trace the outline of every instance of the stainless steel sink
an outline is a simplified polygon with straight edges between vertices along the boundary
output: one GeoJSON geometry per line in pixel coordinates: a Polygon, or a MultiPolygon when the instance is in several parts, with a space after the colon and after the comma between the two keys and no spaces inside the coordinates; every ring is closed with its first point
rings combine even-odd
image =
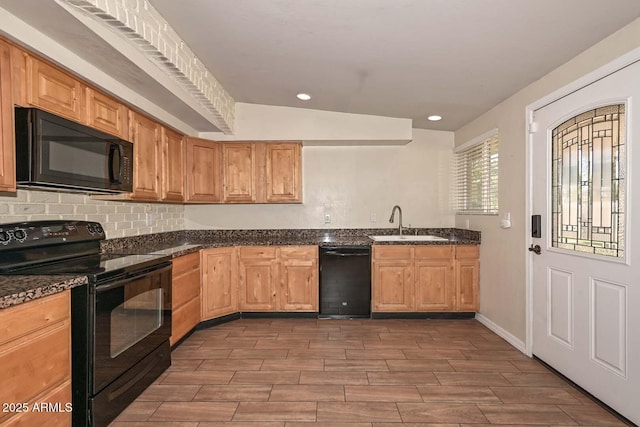
{"type": "Polygon", "coordinates": [[[375,241],[384,242],[394,242],[427,241],[448,241],[449,239],[437,236],[431,235],[372,235],[368,237],[375,241]]]}

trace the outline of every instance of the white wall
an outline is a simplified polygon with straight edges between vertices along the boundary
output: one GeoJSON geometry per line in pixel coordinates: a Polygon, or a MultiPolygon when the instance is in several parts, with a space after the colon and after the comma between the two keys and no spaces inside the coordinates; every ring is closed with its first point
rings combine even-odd
{"type": "Polygon", "coordinates": [[[394,227],[387,222],[393,206],[398,203],[403,209],[403,225],[421,227],[450,227],[454,225],[454,217],[449,207],[449,189],[453,139],[453,133],[449,132],[413,129],[413,141],[406,145],[396,146],[303,146],[303,205],[185,205],[185,229],[218,228],[222,229],[307,228],[383,228],[394,227]],[[324,213],[332,214],[331,224],[324,224],[324,213]],[[370,213],[377,214],[377,223],[370,222],[370,213]]]}
{"type": "Polygon", "coordinates": [[[635,48],[640,47],[640,18],[506,100],[491,110],[455,132],[455,144],[459,145],[493,128],[499,128],[500,146],[500,171],[499,190],[500,216],[457,216],[456,225],[462,228],[468,218],[471,228],[482,232],[481,263],[480,312],[497,325],[524,342],[526,337],[526,287],[525,262],[529,254],[526,248],[529,241],[526,232],[529,219],[525,210],[526,200],[526,134],[525,111],[526,106],[635,48]],[[499,229],[499,220],[505,212],[511,212],[512,229],[499,229]]]}
{"type": "Polygon", "coordinates": [[[15,195],[0,195],[0,223],[5,223],[40,220],[55,220],[59,219],[96,221],[101,223],[108,239],[113,238],[179,230],[183,229],[183,215],[184,209],[182,205],[135,203],[93,200],[89,196],[81,194],[49,192],[28,190],[18,190],[15,195]],[[150,213],[152,222],[150,226],[146,225],[146,213],[150,213]]]}

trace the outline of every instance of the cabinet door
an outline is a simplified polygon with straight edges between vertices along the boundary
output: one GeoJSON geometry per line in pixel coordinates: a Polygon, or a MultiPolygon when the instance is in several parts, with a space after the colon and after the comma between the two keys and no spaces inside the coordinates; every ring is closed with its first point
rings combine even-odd
{"type": "Polygon", "coordinates": [[[88,125],[124,139],[128,138],[128,108],[123,104],[91,88],[86,88],[86,104],[87,106],[86,117],[88,125]]]}
{"type": "Polygon", "coordinates": [[[415,287],[415,307],[416,311],[452,311],[455,305],[454,294],[453,268],[451,259],[445,260],[436,260],[429,261],[423,260],[420,261],[416,260],[414,265],[415,287]]]}
{"type": "Polygon", "coordinates": [[[78,79],[50,65],[31,56],[27,56],[27,100],[29,104],[39,107],[43,109],[79,122],[84,122],[83,85],[78,79]]]}
{"type": "Polygon", "coordinates": [[[374,260],[373,265],[372,296],[372,310],[379,312],[396,312],[413,311],[413,296],[414,290],[412,272],[412,260],[374,260]]]}
{"type": "Polygon", "coordinates": [[[250,143],[222,143],[223,161],[224,199],[224,203],[251,203],[256,202],[256,144],[250,143]]]}
{"type": "Polygon", "coordinates": [[[201,284],[200,261],[200,254],[198,252],[178,257],[172,260],[172,330],[170,342],[172,346],[192,329],[200,322],[201,312],[201,302],[200,294],[201,284]]]}
{"type": "Polygon", "coordinates": [[[456,249],[455,272],[456,292],[456,310],[461,311],[477,311],[479,308],[478,295],[479,297],[479,250],[478,246],[458,246],[456,249]]]}
{"type": "Polygon", "coordinates": [[[237,252],[236,248],[220,248],[206,249],[201,252],[202,284],[201,297],[202,295],[202,319],[204,320],[238,312],[237,287],[237,270],[238,272],[237,252]]]}
{"type": "Polygon", "coordinates": [[[162,200],[182,202],[185,198],[184,193],[184,187],[185,176],[184,172],[185,166],[185,150],[184,137],[178,133],[163,127],[162,130],[162,200]]]}
{"type": "Polygon", "coordinates": [[[186,163],[187,201],[198,202],[220,202],[221,198],[221,149],[220,144],[210,140],[199,139],[195,138],[186,138],[186,163]]]}
{"type": "Polygon", "coordinates": [[[280,248],[280,279],[281,285],[279,293],[279,311],[291,311],[314,312],[318,312],[318,290],[319,286],[318,271],[318,246],[288,246],[280,248]]]}
{"type": "Polygon", "coordinates": [[[301,143],[267,143],[266,148],[266,202],[275,203],[293,203],[302,201],[301,156],[301,143]]]}
{"type": "Polygon", "coordinates": [[[14,136],[13,103],[12,99],[11,60],[11,50],[8,44],[0,41],[0,191],[16,191],[14,136]]]}
{"type": "Polygon", "coordinates": [[[275,247],[242,247],[240,250],[239,273],[239,305],[240,311],[275,311],[277,307],[276,295],[277,289],[276,285],[279,277],[278,266],[275,247]]]}
{"type": "Polygon", "coordinates": [[[160,200],[160,170],[161,164],[160,125],[156,122],[135,112],[130,112],[130,136],[134,146],[134,186],[132,198],[143,200],[160,200]]]}
{"type": "Polygon", "coordinates": [[[415,311],[451,311],[455,309],[455,289],[453,265],[454,247],[450,245],[427,245],[414,247],[414,272],[415,294],[415,311]]]}

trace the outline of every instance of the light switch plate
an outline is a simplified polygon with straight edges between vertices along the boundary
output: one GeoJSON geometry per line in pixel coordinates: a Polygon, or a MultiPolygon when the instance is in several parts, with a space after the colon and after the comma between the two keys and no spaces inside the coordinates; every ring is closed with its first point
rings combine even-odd
{"type": "Polygon", "coordinates": [[[324,223],[326,224],[331,223],[332,220],[331,215],[330,213],[325,213],[324,218],[324,223]]]}

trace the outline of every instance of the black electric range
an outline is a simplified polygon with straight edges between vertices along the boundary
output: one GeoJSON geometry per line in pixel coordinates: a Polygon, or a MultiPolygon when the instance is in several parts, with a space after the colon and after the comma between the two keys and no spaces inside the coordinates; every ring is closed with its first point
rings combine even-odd
{"type": "Polygon", "coordinates": [[[71,288],[72,400],[72,421],[74,427],[105,427],[144,390],[170,366],[171,304],[172,265],[169,256],[148,254],[101,254],[100,249],[105,233],[100,223],[83,221],[36,221],[0,225],[0,275],[69,275],[88,276],[88,284],[71,288]]]}

